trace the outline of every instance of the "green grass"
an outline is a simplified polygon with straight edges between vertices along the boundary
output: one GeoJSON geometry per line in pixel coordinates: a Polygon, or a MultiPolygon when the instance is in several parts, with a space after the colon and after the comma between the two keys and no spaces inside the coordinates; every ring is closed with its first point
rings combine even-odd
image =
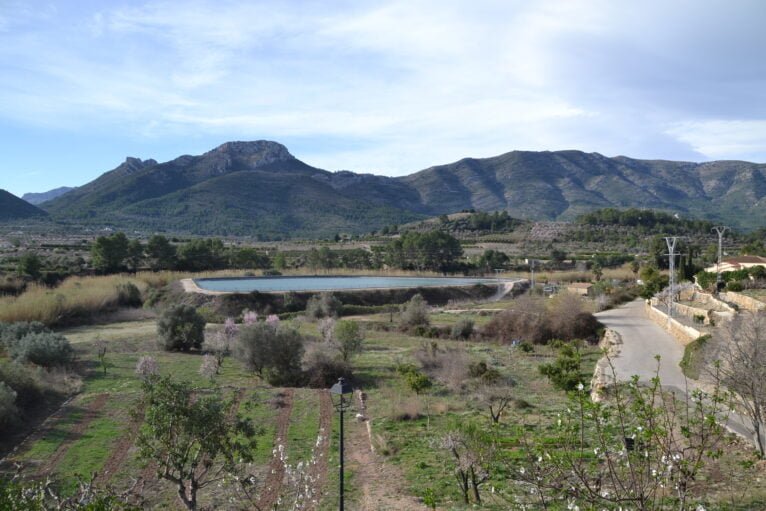
{"type": "Polygon", "coordinates": [[[256,389],[247,393],[241,404],[239,413],[241,417],[251,420],[253,424],[255,424],[262,428],[262,434],[258,437],[255,450],[253,453],[255,463],[259,465],[267,465],[272,456],[272,451],[275,446],[274,443],[276,432],[276,418],[279,411],[270,402],[278,393],[273,389],[256,389]]]}
{"type": "Polygon", "coordinates": [[[293,404],[287,435],[287,448],[288,462],[293,466],[302,461],[306,462],[311,458],[313,449],[319,432],[319,392],[311,389],[295,389],[293,404]]]}
{"type": "Polygon", "coordinates": [[[70,410],[63,419],[53,424],[52,429],[46,433],[44,437],[35,442],[30,449],[21,455],[19,459],[28,461],[37,460],[43,462],[51,456],[68,437],[72,427],[84,416],[84,409],[70,406],[70,410]]]}
{"type": "Polygon", "coordinates": [[[685,376],[691,379],[695,380],[699,379],[702,370],[704,366],[703,351],[705,345],[710,338],[710,335],[703,335],[686,345],[684,349],[684,354],[680,363],[679,364],[685,376]]]}
{"type": "Polygon", "coordinates": [[[119,421],[111,417],[102,417],[94,420],[80,438],[73,442],[68,448],[57,468],[57,473],[63,476],[63,482],[71,484],[77,483],[72,476],[79,475],[87,480],[93,472],[99,472],[112,453],[112,448],[117,439],[124,433],[126,421],[119,421]]]}

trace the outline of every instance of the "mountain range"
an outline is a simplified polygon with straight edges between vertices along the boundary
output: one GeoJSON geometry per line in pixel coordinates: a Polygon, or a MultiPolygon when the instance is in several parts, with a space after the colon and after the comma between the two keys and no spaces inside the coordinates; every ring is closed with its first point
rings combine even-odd
{"type": "Polygon", "coordinates": [[[38,205],[44,202],[51,200],[64,194],[74,189],[75,188],[69,187],[59,187],[46,192],[38,193],[26,193],[20,198],[33,205],[38,205]]]}
{"type": "Polygon", "coordinates": [[[389,177],[345,171],[331,172],[307,165],[291,155],[285,146],[271,141],[228,142],[200,156],[185,155],[164,163],[131,158],[95,180],[40,205],[57,221],[103,225],[129,229],[177,231],[199,234],[260,235],[266,237],[317,237],[339,232],[366,232],[387,225],[471,208],[484,211],[506,210],[514,217],[535,220],[570,220],[584,212],[603,207],[658,209],[744,228],[766,225],[766,165],[739,161],[718,161],[702,163],[634,159],[573,151],[514,151],[495,157],[478,159],[468,158],[449,164],[432,167],[403,177],[389,177]]]}
{"type": "Polygon", "coordinates": [[[5,190],[0,189],[0,221],[8,221],[46,217],[47,213],[10,193],[5,190]]]}

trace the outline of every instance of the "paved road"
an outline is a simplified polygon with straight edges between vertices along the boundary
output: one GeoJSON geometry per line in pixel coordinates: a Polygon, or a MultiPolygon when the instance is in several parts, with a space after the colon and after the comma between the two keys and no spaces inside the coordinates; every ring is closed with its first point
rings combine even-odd
{"type": "Polygon", "coordinates": [[[657,367],[656,354],[661,357],[659,376],[663,385],[685,388],[685,381],[679,365],[685,348],[669,334],[645,315],[643,300],[636,300],[623,306],[596,314],[599,320],[606,326],[615,331],[621,336],[623,343],[620,347],[620,353],[613,361],[618,379],[627,380],[634,375],[639,375],[641,381],[648,381],[655,376],[657,367]]]}
{"type": "MultiPolygon", "coordinates": [[[[659,376],[662,386],[682,396],[687,390],[687,383],[681,370],[679,364],[683,356],[684,346],[658,325],[647,317],[645,313],[643,300],[636,300],[620,307],[595,314],[604,325],[618,333],[622,339],[622,344],[619,348],[619,354],[611,360],[615,368],[616,375],[619,380],[628,380],[634,375],[639,375],[640,381],[648,381],[656,375],[657,363],[655,356],[660,355],[661,359],[659,376]]],[[[750,440],[755,444],[754,433],[748,425],[748,420],[740,415],[732,412],[727,423],[728,429],[750,440]]],[[[694,387],[693,382],[688,382],[688,390],[694,387]]]]}

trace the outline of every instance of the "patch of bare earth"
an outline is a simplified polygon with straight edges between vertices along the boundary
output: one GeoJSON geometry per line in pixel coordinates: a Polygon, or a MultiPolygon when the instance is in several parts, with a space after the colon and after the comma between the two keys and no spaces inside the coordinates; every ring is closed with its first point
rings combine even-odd
{"type": "MultiPolygon", "coordinates": [[[[403,484],[404,478],[400,470],[390,464],[386,464],[384,459],[373,451],[368,426],[369,416],[362,420],[350,420],[346,423],[347,431],[345,442],[345,447],[348,466],[354,476],[354,485],[361,490],[359,509],[363,511],[399,511],[406,510],[429,511],[416,497],[407,494],[407,490],[403,484]]],[[[364,413],[364,405],[360,403],[360,408],[364,413]]]]}
{"type": "Polygon", "coordinates": [[[294,389],[286,389],[282,397],[282,405],[277,419],[275,439],[275,450],[269,465],[267,476],[257,504],[257,509],[272,509],[280,495],[285,475],[285,466],[279,454],[276,449],[276,446],[281,445],[287,448],[287,435],[290,417],[292,410],[294,393],[294,389]]]}
{"type": "Polygon", "coordinates": [[[41,476],[49,475],[57,466],[72,443],[76,441],[87,429],[91,422],[98,417],[100,411],[105,405],[109,397],[109,393],[103,393],[98,395],[88,403],[81,418],[68,433],[66,438],[58,447],[54,452],[39,468],[36,475],[41,476]]]}

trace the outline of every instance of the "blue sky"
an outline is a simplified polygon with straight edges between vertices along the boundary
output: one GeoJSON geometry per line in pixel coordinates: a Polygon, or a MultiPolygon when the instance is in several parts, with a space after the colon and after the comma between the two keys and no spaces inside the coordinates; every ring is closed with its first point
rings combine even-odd
{"type": "Polygon", "coordinates": [[[766,162],[766,2],[738,0],[622,1],[618,0],[454,1],[171,1],[135,2],[0,0],[0,187],[17,194],[86,183],[131,156],[166,161],[182,154],[200,154],[226,141],[266,139],[283,142],[296,157],[319,168],[400,175],[467,156],[486,157],[510,151],[576,149],[631,157],[691,160],[736,159],[766,162]]]}

